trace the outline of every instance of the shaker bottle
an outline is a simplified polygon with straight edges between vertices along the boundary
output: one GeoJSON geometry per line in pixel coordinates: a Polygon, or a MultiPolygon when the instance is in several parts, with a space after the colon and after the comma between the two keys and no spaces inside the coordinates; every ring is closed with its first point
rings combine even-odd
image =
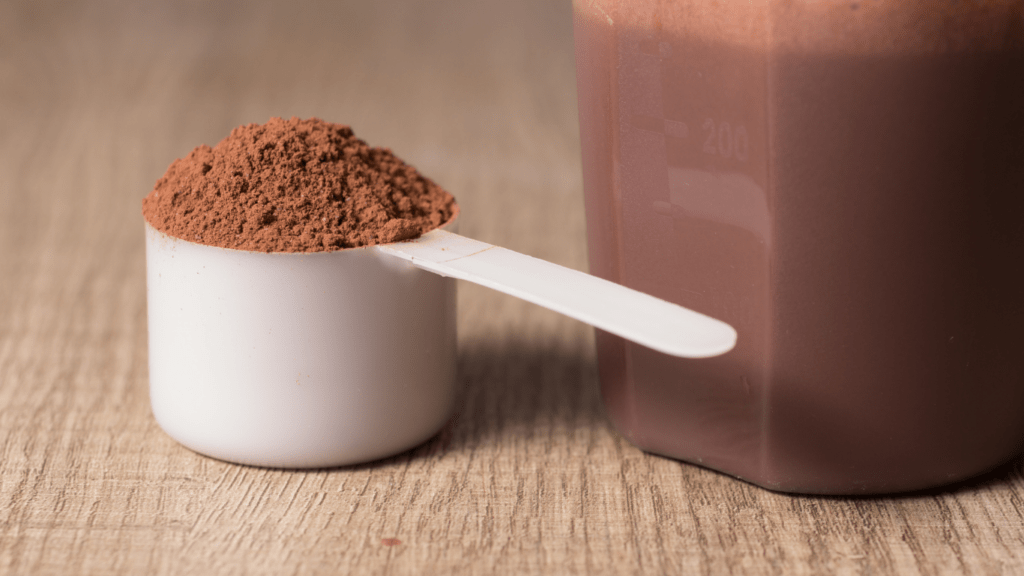
{"type": "Polygon", "coordinates": [[[591,273],[729,322],[739,331],[737,347],[722,357],[698,360],[672,358],[599,332],[597,338],[602,393],[609,418],[626,437],[644,450],[709,467],[770,489],[787,492],[837,494],[900,492],[944,484],[982,473],[1015,456],[1024,444],[1024,0],[755,0],[751,2],[577,0],[574,4],[578,95],[591,273]]]}

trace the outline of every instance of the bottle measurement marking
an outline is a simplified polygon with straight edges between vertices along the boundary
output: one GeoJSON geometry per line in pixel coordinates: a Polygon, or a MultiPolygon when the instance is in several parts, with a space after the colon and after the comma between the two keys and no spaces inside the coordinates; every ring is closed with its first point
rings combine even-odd
{"type": "Polygon", "coordinates": [[[746,162],[749,157],[749,135],[744,125],[739,125],[734,128],[728,121],[716,121],[712,118],[706,118],[702,126],[706,136],[703,146],[703,152],[710,155],[720,156],[727,159],[734,158],[741,162],[746,162]]]}

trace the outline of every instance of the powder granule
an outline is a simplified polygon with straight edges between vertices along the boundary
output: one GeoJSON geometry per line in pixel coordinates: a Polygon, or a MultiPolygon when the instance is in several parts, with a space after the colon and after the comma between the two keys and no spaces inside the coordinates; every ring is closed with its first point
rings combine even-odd
{"type": "Polygon", "coordinates": [[[454,198],[385,148],[370,147],[346,126],[315,119],[293,119],[272,118],[267,124],[240,126],[214,147],[199,146],[186,157],[175,161],[143,201],[143,216],[154,228],[171,236],[198,243],[232,249],[267,252],[319,252],[412,239],[450,221],[457,211],[454,198]]]}

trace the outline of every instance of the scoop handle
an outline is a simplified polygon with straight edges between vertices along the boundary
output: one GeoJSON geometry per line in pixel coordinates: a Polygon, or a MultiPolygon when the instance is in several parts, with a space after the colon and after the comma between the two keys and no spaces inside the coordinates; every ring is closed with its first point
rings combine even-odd
{"type": "Polygon", "coordinates": [[[594,276],[549,262],[442,230],[433,230],[412,241],[375,246],[378,251],[409,261],[417,267],[445,276],[469,281],[539,305],[658,351],[678,357],[703,358],[724,354],[735,346],[737,333],[729,324],[683,307],[594,276]]]}

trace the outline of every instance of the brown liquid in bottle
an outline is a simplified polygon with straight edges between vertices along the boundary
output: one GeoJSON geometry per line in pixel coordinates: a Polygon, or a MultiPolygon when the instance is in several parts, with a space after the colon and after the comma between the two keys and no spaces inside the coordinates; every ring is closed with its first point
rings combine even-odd
{"type": "Polygon", "coordinates": [[[577,63],[591,272],[732,323],[740,335],[736,350],[716,359],[675,359],[599,332],[598,340],[602,387],[610,418],[629,439],[646,450],[709,466],[776,490],[816,493],[862,493],[902,491],[947,483],[982,472],[1010,458],[1024,443],[1024,69],[1024,2],[782,2],[737,3],[724,10],[709,0],[689,0],[673,4],[598,2],[576,4],[577,63]]]}

